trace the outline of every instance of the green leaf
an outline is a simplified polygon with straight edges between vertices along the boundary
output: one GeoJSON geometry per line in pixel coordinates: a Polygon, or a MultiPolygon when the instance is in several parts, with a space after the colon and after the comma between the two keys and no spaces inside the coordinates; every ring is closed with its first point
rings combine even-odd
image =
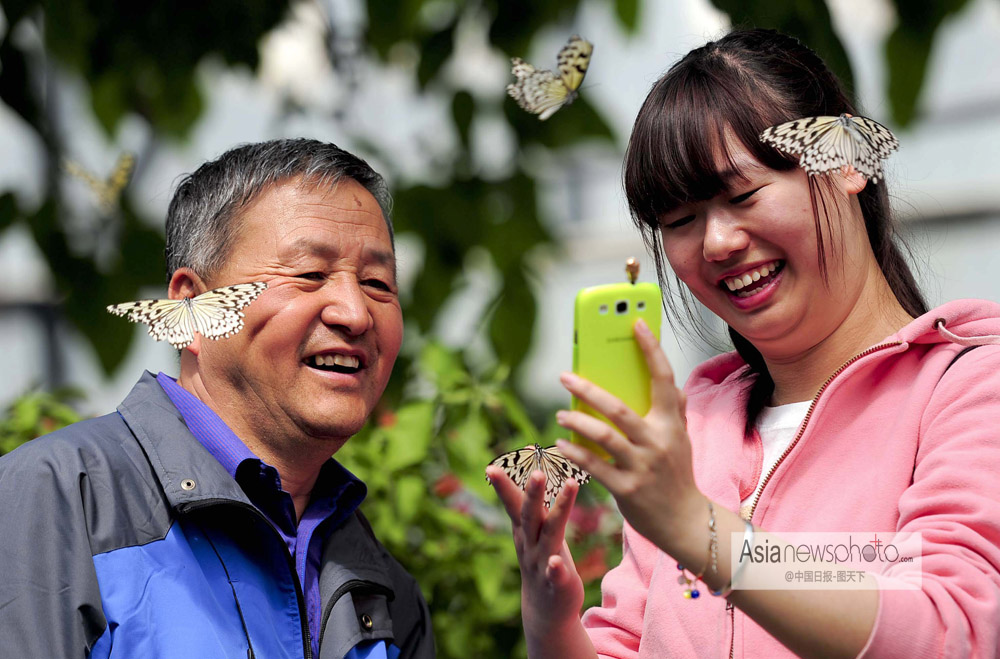
{"type": "Polygon", "coordinates": [[[390,428],[383,429],[388,440],[382,467],[387,471],[391,472],[423,462],[427,456],[428,449],[432,435],[434,415],[435,411],[432,403],[428,401],[420,401],[407,404],[398,411],[396,423],[390,428]]]}
{"type": "Polygon", "coordinates": [[[497,557],[480,552],[472,556],[473,573],[479,595],[486,606],[492,608],[499,596],[505,576],[503,571],[497,569],[497,557]]]}
{"type": "Polygon", "coordinates": [[[639,4],[639,0],[615,0],[615,6],[616,14],[621,24],[629,34],[635,34],[638,26],[639,4]]]}
{"type": "Polygon", "coordinates": [[[400,522],[407,524],[411,523],[423,506],[427,490],[427,484],[423,476],[402,476],[394,483],[396,506],[400,522]]]}

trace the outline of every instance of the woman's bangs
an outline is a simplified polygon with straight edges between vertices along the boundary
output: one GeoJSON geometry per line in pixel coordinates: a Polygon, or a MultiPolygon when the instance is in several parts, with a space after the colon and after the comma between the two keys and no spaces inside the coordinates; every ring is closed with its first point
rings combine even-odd
{"type": "Polygon", "coordinates": [[[686,203],[710,199],[727,189],[733,175],[742,176],[729,149],[734,137],[760,162],[776,169],[786,169],[793,165],[758,140],[759,131],[754,125],[763,121],[758,108],[745,108],[732,95],[724,92],[725,86],[703,78],[685,76],[686,80],[672,82],[672,93],[664,94],[662,85],[651,93],[637,120],[626,159],[625,182],[626,195],[637,218],[651,226],[658,225],[659,217],[686,203]]]}

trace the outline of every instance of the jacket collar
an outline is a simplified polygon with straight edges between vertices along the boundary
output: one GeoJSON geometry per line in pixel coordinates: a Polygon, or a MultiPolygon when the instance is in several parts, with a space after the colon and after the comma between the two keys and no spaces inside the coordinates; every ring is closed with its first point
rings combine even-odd
{"type": "Polygon", "coordinates": [[[184,422],[180,413],[151,373],[146,371],[117,409],[148,456],[151,465],[159,480],[171,507],[181,509],[200,502],[224,500],[252,505],[243,491],[220,463],[212,456],[192,434],[184,422]]]}

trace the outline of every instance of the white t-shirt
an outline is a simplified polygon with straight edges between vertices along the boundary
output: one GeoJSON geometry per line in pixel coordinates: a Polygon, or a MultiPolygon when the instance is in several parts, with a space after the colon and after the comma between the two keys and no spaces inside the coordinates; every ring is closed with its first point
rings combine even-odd
{"type": "Polygon", "coordinates": [[[765,407],[759,415],[757,423],[757,429],[762,441],[763,451],[762,470],[756,487],[753,493],[741,502],[741,514],[748,511],[768,472],[792,442],[807,412],[812,401],[808,400],[774,407],[765,407]]]}

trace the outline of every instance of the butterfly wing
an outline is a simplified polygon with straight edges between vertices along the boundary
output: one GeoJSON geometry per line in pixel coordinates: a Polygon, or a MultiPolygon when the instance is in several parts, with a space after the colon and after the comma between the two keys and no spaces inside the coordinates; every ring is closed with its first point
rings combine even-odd
{"type": "Polygon", "coordinates": [[[799,155],[836,125],[837,117],[827,116],[818,116],[799,119],[767,128],[761,133],[760,138],[763,142],[770,144],[779,150],[792,155],[799,155]]]}
{"type": "Polygon", "coordinates": [[[575,92],[581,85],[586,73],[593,50],[593,45],[577,35],[573,35],[557,56],[557,67],[560,73],[561,80],[569,92],[575,92]]]}
{"type": "Polygon", "coordinates": [[[516,486],[523,490],[531,473],[539,466],[536,457],[536,449],[532,445],[524,448],[504,453],[488,463],[499,467],[509,476],[516,486]]]}
{"type": "Polygon", "coordinates": [[[537,70],[531,65],[518,58],[512,58],[512,72],[516,78],[515,82],[507,85],[507,92],[518,104],[521,108],[531,113],[540,115],[541,120],[547,119],[566,102],[569,92],[563,81],[550,70],[537,70]]]}
{"type": "Polygon", "coordinates": [[[570,479],[577,480],[581,485],[589,482],[591,475],[564,457],[556,446],[540,449],[541,470],[546,474],[546,483],[545,500],[547,504],[558,495],[566,481],[570,479]]]}
{"type": "Polygon", "coordinates": [[[261,294],[267,287],[266,282],[253,282],[214,289],[195,297],[191,301],[193,328],[207,338],[215,339],[231,336],[240,331],[244,324],[244,315],[242,310],[261,294]]]}
{"type": "Polygon", "coordinates": [[[175,349],[182,349],[193,341],[192,326],[190,313],[184,300],[160,299],[150,299],[107,306],[108,311],[116,315],[127,317],[132,322],[148,324],[148,334],[156,340],[167,340],[175,349]]]}

